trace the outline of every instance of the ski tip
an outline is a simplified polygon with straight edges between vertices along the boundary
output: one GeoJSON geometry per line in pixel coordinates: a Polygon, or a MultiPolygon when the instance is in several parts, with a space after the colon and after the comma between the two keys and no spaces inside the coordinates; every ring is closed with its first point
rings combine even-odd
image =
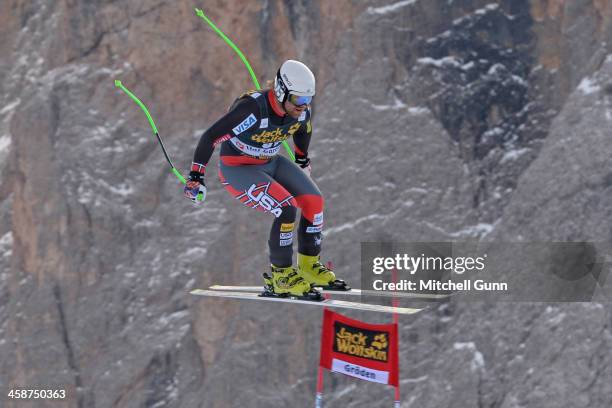
{"type": "Polygon", "coordinates": [[[122,86],[122,82],[121,81],[116,79],[114,82],[114,83],[116,87],[120,87],[122,86]]]}
{"type": "Polygon", "coordinates": [[[200,9],[196,8],[194,9],[196,13],[196,15],[198,15],[199,17],[203,17],[204,15],[203,11],[200,9]]]}

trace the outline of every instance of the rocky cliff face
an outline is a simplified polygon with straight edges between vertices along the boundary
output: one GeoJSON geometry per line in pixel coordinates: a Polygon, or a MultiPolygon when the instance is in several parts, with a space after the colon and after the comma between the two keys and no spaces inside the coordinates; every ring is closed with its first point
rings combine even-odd
{"type": "MultiPolygon", "coordinates": [[[[148,105],[176,165],[186,170],[199,136],[251,82],[239,59],[193,12],[193,4],[182,1],[10,1],[0,2],[0,307],[0,385],[7,387],[54,387],[68,390],[70,407],[210,407],[311,405],[314,393],[320,311],[294,306],[280,307],[232,301],[192,299],[186,291],[214,283],[239,284],[258,282],[266,264],[267,216],[243,209],[215,182],[216,157],[208,174],[210,193],[204,207],[194,208],[181,197],[181,187],[170,173],[141,111],[112,85],[119,78],[148,105]]],[[[313,176],[327,199],[325,257],[334,260],[342,277],[359,282],[359,242],[379,240],[610,240],[611,146],[609,142],[610,100],[612,5],[600,0],[477,1],[473,0],[326,2],[264,0],[245,2],[207,1],[203,10],[244,50],[263,83],[285,58],[299,58],[313,67],[318,80],[312,148],[313,176]]],[[[505,304],[486,306],[449,302],[402,321],[403,406],[600,407],[611,405],[610,312],[609,304],[505,304]]],[[[392,405],[389,389],[328,375],[326,385],[328,406],[358,407],[392,405]]],[[[383,322],[385,317],[354,313],[354,317],[383,322]]],[[[27,406],[28,402],[2,401],[7,407],[27,406]]],[[[51,406],[51,402],[35,401],[28,406],[51,406]]]]}

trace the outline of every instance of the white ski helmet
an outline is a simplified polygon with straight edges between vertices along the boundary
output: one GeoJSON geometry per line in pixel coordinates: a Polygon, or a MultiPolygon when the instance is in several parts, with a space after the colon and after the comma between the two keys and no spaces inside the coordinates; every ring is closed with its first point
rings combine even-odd
{"type": "Polygon", "coordinates": [[[295,60],[286,60],[280,67],[274,81],[274,91],[277,99],[282,105],[289,97],[289,95],[295,95],[302,98],[295,99],[296,105],[309,104],[315,94],[315,77],[311,70],[303,63],[295,60]]]}

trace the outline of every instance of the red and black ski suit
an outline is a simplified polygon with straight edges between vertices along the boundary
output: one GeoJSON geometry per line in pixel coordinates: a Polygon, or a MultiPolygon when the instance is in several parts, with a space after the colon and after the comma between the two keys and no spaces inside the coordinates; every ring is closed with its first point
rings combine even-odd
{"type": "Polygon", "coordinates": [[[271,90],[249,92],[237,99],[228,112],[208,129],[202,136],[195,151],[192,170],[203,173],[216,145],[221,144],[219,177],[226,190],[248,207],[273,214],[275,218],[269,236],[270,262],[276,266],[283,267],[292,265],[292,245],[297,208],[301,208],[301,219],[297,230],[298,252],[307,255],[319,255],[321,247],[324,200],[318,188],[311,178],[298,166],[279,154],[283,141],[293,136],[296,158],[306,158],[312,130],[309,108],[297,119],[275,112],[270,98],[275,98],[271,90]]]}

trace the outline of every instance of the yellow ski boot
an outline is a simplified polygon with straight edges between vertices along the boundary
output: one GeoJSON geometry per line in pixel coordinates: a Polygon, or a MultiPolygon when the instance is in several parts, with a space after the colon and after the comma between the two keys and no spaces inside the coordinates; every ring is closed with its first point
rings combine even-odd
{"type": "Polygon", "coordinates": [[[314,287],[330,290],[346,291],[351,289],[344,281],[336,279],[336,277],[332,269],[320,262],[320,256],[310,256],[298,253],[298,274],[302,277],[314,287]]]}
{"type": "Polygon", "coordinates": [[[321,300],[322,298],[319,292],[312,289],[310,284],[302,277],[301,277],[293,266],[285,267],[277,267],[271,264],[271,269],[272,277],[264,273],[265,289],[263,296],[295,297],[306,300],[321,300]]]}

